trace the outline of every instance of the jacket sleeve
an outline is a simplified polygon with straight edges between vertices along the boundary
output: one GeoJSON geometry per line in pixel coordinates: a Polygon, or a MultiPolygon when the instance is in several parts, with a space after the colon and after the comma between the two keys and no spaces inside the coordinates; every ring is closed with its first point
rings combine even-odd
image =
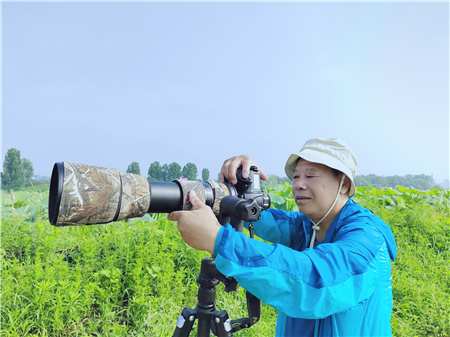
{"type": "MultiPolygon", "coordinates": [[[[302,230],[298,224],[302,222],[298,220],[304,215],[298,212],[290,212],[274,209],[269,209],[261,212],[261,217],[258,221],[254,223],[254,233],[264,240],[273,243],[278,243],[292,248],[293,243],[292,238],[301,233],[297,233],[302,230]]],[[[248,221],[244,225],[248,230],[248,221]]]]}
{"type": "Polygon", "coordinates": [[[235,278],[241,286],[256,296],[264,302],[290,317],[312,319],[318,319],[347,310],[370,296],[373,292],[377,278],[377,263],[376,254],[385,241],[382,234],[375,228],[367,224],[362,225],[346,225],[336,242],[328,244],[322,244],[314,249],[307,249],[303,251],[297,251],[280,244],[270,244],[250,239],[244,234],[236,231],[229,225],[221,229],[216,241],[215,255],[217,268],[225,275],[235,278]]]}

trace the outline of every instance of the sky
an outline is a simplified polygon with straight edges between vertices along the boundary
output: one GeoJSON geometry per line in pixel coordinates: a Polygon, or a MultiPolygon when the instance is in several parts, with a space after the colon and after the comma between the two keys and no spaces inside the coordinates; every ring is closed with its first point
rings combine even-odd
{"type": "Polygon", "coordinates": [[[35,175],[50,176],[54,163],[63,161],[115,168],[124,172],[132,162],[139,162],[142,175],[146,176],[151,163],[158,160],[161,165],[176,162],[182,166],[189,162],[196,164],[201,179],[201,169],[208,168],[212,178],[216,178],[224,160],[236,155],[247,154],[267,173],[283,176],[285,163],[290,154],[298,152],[307,140],[313,138],[340,138],[346,141],[358,158],[357,174],[395,175],[418,174],[432,175],[437,183],[449,178],[449,2],[402,2],[132,2],[1,2],[2,26],[2,97],[1,136],[2,164],[8,148],[16,148],[33,163],[35,175]]]}

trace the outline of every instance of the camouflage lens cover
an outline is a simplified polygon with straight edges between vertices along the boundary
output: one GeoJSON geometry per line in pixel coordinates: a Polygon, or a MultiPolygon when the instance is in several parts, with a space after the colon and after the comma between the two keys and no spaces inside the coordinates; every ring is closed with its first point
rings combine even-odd
{"type": "MultiPolygon", "coordinates": [[[[180,185],[182,189],[183,199],[183,210],[192,210],[192,205],[189,200],[189,191],[194,190],[203,203],[206,203],[206,195],[204,183],[196,181],[176,180],[176,182],[180,185]]],[[[211,187],[213,191],[213,204],[211,207],[215,215],[219,218],[220,210],[220,203],[224,196],[230,195],[229,188],[223,183],[218,183],[212,180],[207,182],[211,187]]]]}
{"type": "Polygon", "coordinates": [[[115,169],[98,167],[89,165],[79,164],[64,162],[64,180],[63,189],[56,226],[99,224],[122,220],[133,217],[139,217],[144,215],[148,210],[150,203],[150,199],[149,184],[146,178],[141,176],[122,172],[115,169]]]}
{"type": "Polygon", "coordinates": [[[215,198],[214,203],[212,209],[217,218],[219,219],[220,213],[220,204],[222,199],[226,196],[230,195],[230,193],[229,189],[227,185],[223,183],[218,183],[213,180],[208,181],[208,182],[214,190],[214,196],[215,198]]]}
{"type": "Polygon", "coordinates": [[[189,193],[192,189],[194,191],[204,204],[206,200],[206,195],[204,187],[202,183],[197,181],[181,180],[175,180],[180,186],[182,190],[183,199],[183,203],[182,210],[191,210],[193,206],[192,205],[189,200],[189,193]]]}

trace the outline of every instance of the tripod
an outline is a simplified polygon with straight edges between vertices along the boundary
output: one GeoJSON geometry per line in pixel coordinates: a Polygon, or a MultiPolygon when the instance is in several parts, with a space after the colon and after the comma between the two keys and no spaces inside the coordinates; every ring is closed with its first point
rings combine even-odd
{"type": "Polygon", "coordinates": [[[220,282],[224,283],[227,292],[236,290],[237,281],[233,278],[228,278],[218,271],[216,267],[214,257],[202,258],[200,273],[196,280],[199,285],[198,294],[198,303],[196,308],[192,309],[185,307],[178,319],[173,337],[182,337],[189,336],[194,324],[195,320],[198,320],[197,337],[209,337],[211,330],[215,336],[222,337],[228,337],[233,336],[233,332],[249,327],[258,321],[260,316],[260,300],[247,291],[247,300],[249,317],[232,320],[231,321],[226,310],[217,311],[215,307],[216,287],[220,282]]]}

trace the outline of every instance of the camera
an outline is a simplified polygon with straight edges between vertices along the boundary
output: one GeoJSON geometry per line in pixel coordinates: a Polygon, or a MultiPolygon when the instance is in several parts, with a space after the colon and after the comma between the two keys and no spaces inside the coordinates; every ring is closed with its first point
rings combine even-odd
{"type": "Polygon", "coordinates": [[[141,217],[147,213],[168,213],[180,210],[188,210],[192,208],[188,196],[190,191],[194,190],[201,200],[212,209],[222,225],[228,222],[242,232],[242,221],[258,221],[261,211],[270,207],[270,197],[261,190],[261,184],[259,172],[255,166],[251,166],[249,177],[243,178],[241,166],[237,172],[237,183],[233,186],[226,179],[225,183],[212,181],[204,182],[184,180],[176,180],[172,182],[162,181],[150,181],[139,175],[119,171],[115,169],[68,162],[56,162],[53,168],[50,185],[49,198],[49,222],[55,226],[75,226],[101,224],[137,217],[141,217]]]}

